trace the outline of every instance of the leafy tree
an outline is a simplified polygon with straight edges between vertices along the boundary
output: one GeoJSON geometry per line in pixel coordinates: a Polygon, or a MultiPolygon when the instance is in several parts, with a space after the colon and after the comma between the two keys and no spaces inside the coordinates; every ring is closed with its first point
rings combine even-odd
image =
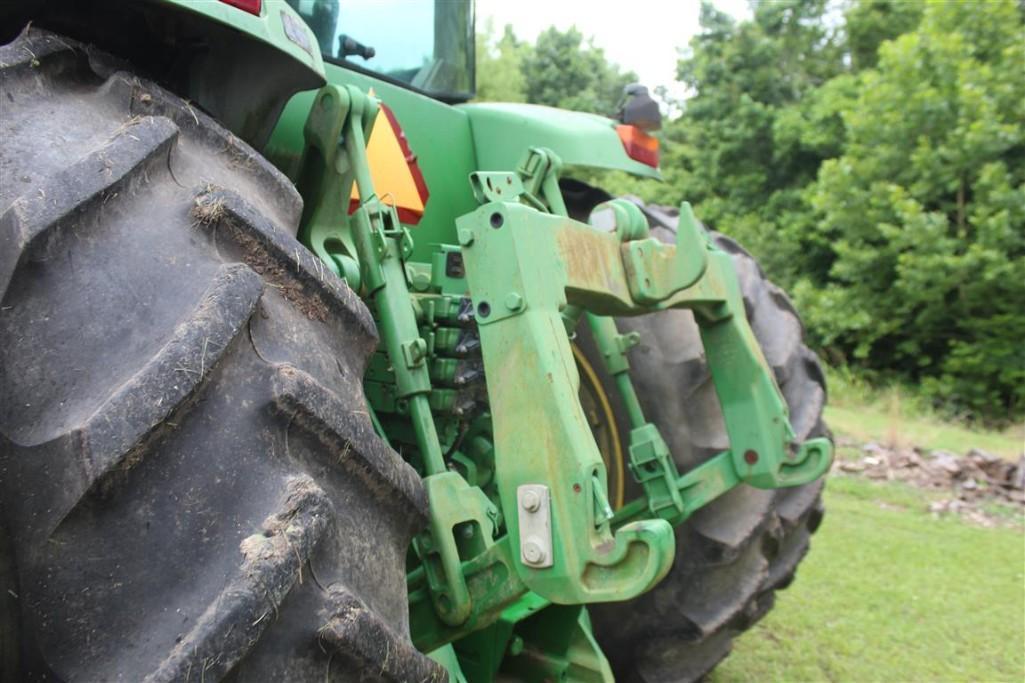
{"type": "Polygon", "coordinates": [[[483,31],[476,34],[476,83],[477,99],[487,101],[522,102],[526,101],[526,90],[522,64],[524,56],[530,52],[531,47],[517,39],[510,25],[505,25],[502,35],[496,39],[493,21],[489,18],[483,31]]]}
{"type": "Polygon", "coordinates": [[[812,97],[819,86],[847,69],[838,33],[826,27],[827,0],[782,0],[756,5],[752,21],[738,22],[704,2],[699,19],[703,30],[691,42],[687,54],[678,67],[679,76],[696,94],[685,102],[684,115],[666,130],[667,148],[664,164],[673,203],[686,199],[696,204],[699,215],[708,223],[737,237],[750,248],[776,277],[788,283],[824,259],[809,237],[810,208],[805,204],[801,190],[813,180],[823,159],[838,153],[835,116],[812,97]]]}
{"type": "Polygon", "coordinates": [[[823,291],[810,282],[801,286],[800,298],[810,309],[813,329],[822,343],[838,348],[871,367],[898,372],[921,383],[938,399],[973,416],[1008,416],[1025,408],[1025,154],[1025,44],[1021,10],[1010,0],[981,3],[929,3],[918,29],[880,47],[877,69],[861,73],[857,98],[841,107],[845,131],[844,154],[823,164],[818,181],[809,194],[819,220],[818,233],[833,246],[834,258],[823,291]]]}
{"type": "Polygon", "coordinates": [[[517,39],[510,25],[505,26],[502,35],[496,38],[494,24],[489,20],[477,35],[477,99],[484,101],[526,102],[608,115],[613,114],[618,106],[625,86],[637,80],[636,73],[623,71],[607,60],[603,50],[586,41],[575,27],[564,32],[552,27],[541,33],[533,46],[517,39]]]}
{"type": "Polygon", "coordinates": [[[855,69],[870,68],[876,66],[878,50],[882,43],[895,38],[914,29],[920,21],[923,3],[903,0],[864,0],[853,4],[845,14],[845,28],[850,56],[855,69]]]}
{"type": "Polygon", "coordinates": [[[602,49],[596,47],[589,41],[585,44],[581,33],[574,26],[564,32],[552,27],[540,34],[532,51],[525,55],[522,63],[527,102],[608,115],[614,114],[626,85],[637,80],[636,73],[620,71],[619,67],[608,62],[602,49]]]}
{"type": "MultiPolygon", "coordinates": [[[[917,382],[940,403],[968,416],[999,421],[1025,412],[1025,124],[1025,4],[1020,0],[921,3],[898,0],[777,0],[755,4],[752,20],[738,22],[706,3],[701,8],[701,30],[678,65],[678,74],[693,93],[662,133],[664,185],[642,184],[617,173],[598,173],[593,177],[610,191],[633,192],[662,203],[694,202],[703,221],[742,240],[776,280],[794,290],[814,341],[829,355],[884,375],[917,382]]],[[[547,30],[533,47],[519,43],[509,28],[497,42],[489,29],[480,55],[495,62],[483,68],[484,96],[611,114],[632,74],[624,74],[576,31],[547,30]]]]}

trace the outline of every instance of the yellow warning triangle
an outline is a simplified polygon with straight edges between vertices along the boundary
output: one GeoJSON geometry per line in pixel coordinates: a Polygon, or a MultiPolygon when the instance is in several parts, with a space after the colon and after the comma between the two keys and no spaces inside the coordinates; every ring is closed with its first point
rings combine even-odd
{"type": "MultiPolygon", "coordinates": [[[[384,203],[396,205],[401,222],[415,224],[422,216],[428,196],[427,189],[414,156],[406,143],[404,134],[392,112],[382,102],[381,112],[373,128],[367,144],[367,155],[375,191],[384,203]]],[[[350,206],[359,202],[358,189],[354,182],[350,198],[350,206]]]]}

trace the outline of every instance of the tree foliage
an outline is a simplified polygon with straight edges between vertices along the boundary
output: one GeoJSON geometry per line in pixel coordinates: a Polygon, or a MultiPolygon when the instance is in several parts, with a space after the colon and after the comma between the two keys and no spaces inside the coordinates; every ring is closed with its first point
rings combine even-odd
{"type": "Polygon", "coordinates": [[[974,413],[1003,415],[1025,408],[1025,50],[1022,16],[1013,2],[984,3],[938,3],[927,6],[918,29],[880,47],[877,67],[859,75],[857,98],[840,108],[847,137],[842,154],[824,163],[808,195],[815,210],[817,232],[832,245],[829,275],[806,293],[822,343],[839,347],[874,368],[893,368],[922,381],[935,397],[974,413]]]}
{"type": "Polygon", "coordinates": [[[685,198],[695,204],[704,222],[729,231],[762,258],[769,271],[784,282],[814,266],[819,248],[810,236],[808,209],[802,195],[803,188],[813,180],[822,161],[837,153],[843,137],[842,125],[834,111],[823,106],[821,90],[827,86],[842,93],[846,84],[830,80],[846,72],[842,35],[824,21],[830,7],[825,0],[782,0],[755,6],[753,20],[739,23],[707,3],[702,5],[700,18],[703,31],[693,39],[677,73],[695,94],[684,103],[684,115],[668,126],[664,166],[670,189],[663,198],[675,203],[685,198]]]}
{"type": "Polygon", "coordinates": [[[624,86],[637,80],[636,73],[621,71],[618,66],[608,61],[602,49],[596,47],[574,27],[564,31],[551,27],[539,35],[534,46],[518,41],[510,26],[505,26],[502,36],[496,39],[493,25],[487,24],[477,39],[477,99],[493,101],[526,102],[574,110],[610,115],[614,113],[622,96],[624,86]]]}
{"type": "Polygon", "coordinates": [[[702,29],[679,66],[680,77],[696,92],[666,135],[675,143],[665,162],[677,200],[694,200],[702,217],[748,244],[775,277],[794,289],[814,340],[834,358],[919,384],[940,403],[967,416],[1002,420],[1025,409],[1025,96],[1025,32],[1021,8],[1011,0],[978,3],[908,3],[891,0],[864,0],[848,3],[838,23],[835,5],[821,0],[789,0],[757,5],[752,20],[738,23],[707,5],[702,9],[702,29]]]}
{"type": "Polygon", "coordinates": [[[582,35],[575,27],[563,32],[551,27],[539,36],[533,51],[525,57],[523,64],[528,102],[568,109],[612,115],[622,97],[624,87],[638,79],[634,72],[621,72],[617,66],[608,62],[602,50],[589,41],[585,43],[582,35]]]}
{"type": "Polygon", "coordinates": [[[477,98],[485,101],[526,102],[525,79],[522,66],[523,56],[532,49],[530,45],[519,41],[510,26],[506,25],[501,36],[496,39],[494,23],[489,19],[482,32],[476,34],[476,64],[477,98]]]}

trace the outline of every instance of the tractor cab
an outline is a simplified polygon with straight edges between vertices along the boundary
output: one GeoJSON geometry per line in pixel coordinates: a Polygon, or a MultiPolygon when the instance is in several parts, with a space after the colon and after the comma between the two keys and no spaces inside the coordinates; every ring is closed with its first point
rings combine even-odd
{"type": "Polygon", "coordinates": [[[316,34],[324,60],[450,103],[466,101],[474,95],[474,15],[472,0],[446,0],[409,2],[401,0],[354,0],[343,2],[339,0],[287,0],[316,34]]]}

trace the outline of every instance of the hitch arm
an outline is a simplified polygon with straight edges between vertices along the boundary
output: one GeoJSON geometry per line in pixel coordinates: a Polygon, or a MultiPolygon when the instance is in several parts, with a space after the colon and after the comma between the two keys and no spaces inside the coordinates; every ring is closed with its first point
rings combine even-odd
{"type": "MultiPolygon", "coordinates": [[[[822,476],[831,464],[832,448],[825,438],[796,444],[785,404],[746,318],[730,255],[715,249],[693,219],[689,204],[682,207],[681,229],[676,247],[643,237],[626,241],[564,217],[540,213],[521,204],[492,201],[458,222],[475,301],[486,304],[488,316],[478,316],[482,333],[496,350],[492,366],[484,356],[488,377],[500,378],[492,401],[530,416],[538,434],[548,434],[544,446],[518,432],[510,421],[511,434],[501,434],[501,411],[496,411],[496,450],[504,442],[511,452],[498,460],[500,474],[515,469],[524,445],[565,453],[582,465],[593,464],[581,430],[568,434],[568,428],[578,416],[556,405],[540,407],[538,401],[523,399],[550,393],[559,382],[547,367],[561,369],[568,381],[559,387],[567,404],[578,380],[563,335],[555,334],[551,321],[512,325],[505,321],[576,305],[586,308],[592,316],[635,315],[668,308],[692,308],[698,323],[730,439],[730,449],[684,475],[679,475],[657,430],[647,436],[647,451],[630,449],[635,473],[642,464],[653,476],[641,479],[650,498],[629,504],[615,516],[614,527],[628,528],[632,520],[654,517],[677,524],[716,497],[741,483],[760,488],[794,487],[822,476]],[[546,344],[548,357],[521,357],[523,348],[546,344]],[[505,335],[498,332],[502,325],[511,331],[505,335]],[[515,310],[504,303],[516,302],[515,310]]],[[[547,597],[543,588],[524,577],[531,589],[547,597]]],[[[502,492],[503,504],[516,502],[512,492],[502,492]]]]}
{"type": "Polygon", "coordinates": [[[492,409],[496,455],[496,474],[512,547],[518,550],[517,573],[529,589],[554,603],[571,604],[627,599],[648,590],[668,572],[674,558],[675,538],[671,526],[661,519],[628,523],[614,532],[609,524],[612,514],[606,499],[607,481],[605,468],[578,400],[579,378],[560,313],[566,305],[566,270],[560,262],[568,256],[554,245],[555,234],[536,222],[542,218],[566,221],[518,204],[496,202],[457,220],[469,285],[474,298],[492,409]],[[541,500],[529,499],[525,492],[535,490],[541,500]]]}

